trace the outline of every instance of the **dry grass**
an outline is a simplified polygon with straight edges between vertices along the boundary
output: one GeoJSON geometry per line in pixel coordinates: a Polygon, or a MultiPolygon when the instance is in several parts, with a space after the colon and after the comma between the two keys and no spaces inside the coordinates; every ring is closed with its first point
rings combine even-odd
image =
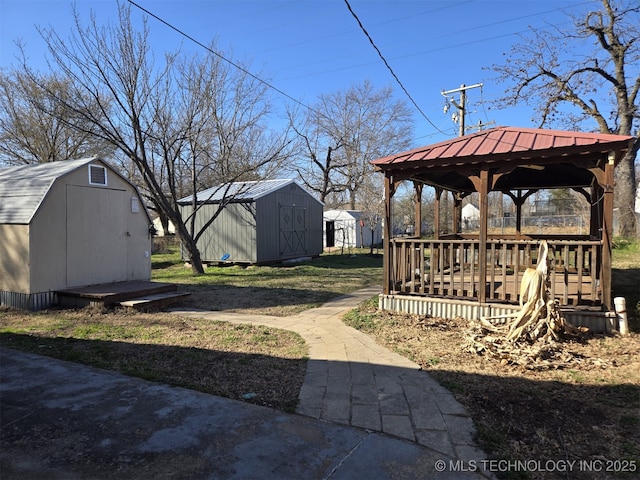
{"type": "Polygon", "coordinates": [[[326,254],[312,260],[289,264],[269,266],[248,266],[236,265],[224,266],[210,265],[203,276],[193,276],[191,269],[179,261],[176,249],[153,257],[153,280],[179,284],[179,290],[192,293],[186,304],[190,306],[206,309],[251,314],[264,314],[278,316],[290,316],[307,309],[317,307],[331,299],[358,289],[373,285],[380,285],[382,280],[382,260],[380,256],[368,256],[368,250],[354,249],[350,252],[326,254]]]}
{"type": "MultiPolygon", "coordinates": [[[[0,346],[19,349],[112,370],[139,377],[289,411],[294,411],[306,368],[307,347],[300,336],[292,332],[269,328],[181,318],[171,314],[157,313],[153,314],[133,313],[121,309],[100,311],[94,309],[58,310],[30,313],[0,308],[0,346]]],[[[196,278],[180,260],[175,249],[153,256],[154,280],[179,283],[181,289],[193,293],[186,302],[191,307],[249,313],[288,315],[316,306],[345,293],[373,284],[380,284],[382,260],[360,251],[357,255],[331,255],[294,265],[262,267],[210,267],[205,275],[196,278]]]]}
{"type": "Polygon", "coordinates": [[[197,319],[184,319],[171,314],[153,314],[131,313],[122,310],[102,312],[87,308],[81,310],[51,311],[28,315],[14,310],[0,310],[0,345],[116,371],[129,375],[271,407],[286,411],[294,411],[306,368],[307,346],[298,334],[281,330],[197,319]]]}

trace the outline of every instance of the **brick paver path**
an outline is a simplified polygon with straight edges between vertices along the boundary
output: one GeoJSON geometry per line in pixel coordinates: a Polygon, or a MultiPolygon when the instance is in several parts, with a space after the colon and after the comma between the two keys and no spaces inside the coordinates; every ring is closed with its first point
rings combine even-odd
{"type": "Polygon", "coordinates": [[[456,401],[452,394],[435,381],[415,363],[379,345],[368,336],[344,324],[341,320],[343,314],[365,300],[379,293],[379,287],[363,289],[315,308],[290,317],[277,317],[261,315],[249,315],[210,311],[172,310],[182,316],[203,317],[237,323],[249,323],[290,330],[300,334],[309,346],[309,357],[305,379],[300,393],[297,413],[302,415],[388,434],[407,439],[462,460],[484,458],[473,442],[474,427],[472,421],[461,404],[456,401]]]}

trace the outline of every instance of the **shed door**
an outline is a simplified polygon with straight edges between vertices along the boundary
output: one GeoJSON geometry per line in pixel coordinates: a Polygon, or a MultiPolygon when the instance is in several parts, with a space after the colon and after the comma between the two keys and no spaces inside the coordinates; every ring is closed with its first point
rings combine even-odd
{"type": "Polygon", "coordinates": [[[93,187],[67,186],[67,286],[76,286],[123,281],[127,281],[127,244],[126,217],[130,199],[128,193],[124,191],[93,187]]]}
{"type": "Polygon", "coordinates": [[[289,205],[280,205],[280,253],[282,257],[289,257],[306,254],[306,208],[289,205]]]}
{"type": "Polygon", "coordinates": [[[326,247],[334,247],[335,245],[335,222],[333,221],[326,221],[325,225],[326,239],[326,247]]]}

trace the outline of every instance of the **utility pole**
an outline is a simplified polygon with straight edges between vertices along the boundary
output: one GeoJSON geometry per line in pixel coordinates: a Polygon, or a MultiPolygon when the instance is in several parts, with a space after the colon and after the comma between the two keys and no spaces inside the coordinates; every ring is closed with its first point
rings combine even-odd
{"type": "MultiPolygon", "coordinates": [[[[469,86],[462,84],[460,88],[446,91],[442,91],[442,95],[446,97],[448,102],[445,106],[445,114],[448,110],[448,104],[451,103],[459,110],[459,136],[465,136],[466,91],[473,88],[482,87],[482,83],[469,86]],[[447,96],[459,92],[460,92],[460,100],[459,104],[447,96]]],[[[451,193],[453,197],[454,204],[453,209],[453,229],[455,234],[462,232],[462,223],[461,212],[463,196],[460,192],[452,192],[451,193]]],[[[447,197],[445,194],[445,201],[447,197]]]]}
{"type": "MultiPolygon", "coordinates": [[[[450,90],[441,92],[443,96],[458,109],[460,113],[459,128],[459,136],[465,136],[465,115],[466,91],[470,89],[475,88],[481,87],[484,85],[481,83],[470,86],[465,86],[463,83],[460,88],[450,90]],[[460,100],[459,104],[455,102],[452,98],[448,98],[447,96],[460,91],[460,100]]],[[[445,114],[447,111],[449,106],[445,106],[445,114]]]]}

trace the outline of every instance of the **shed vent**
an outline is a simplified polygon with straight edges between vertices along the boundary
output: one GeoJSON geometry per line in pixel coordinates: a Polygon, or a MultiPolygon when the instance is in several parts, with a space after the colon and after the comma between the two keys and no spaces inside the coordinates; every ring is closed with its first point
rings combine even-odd
{"type": "Polygon", "coordinates": [[[107,172],[104,166],[89,164],[89,185],[100,185],[107,186],[107,172]]]}

